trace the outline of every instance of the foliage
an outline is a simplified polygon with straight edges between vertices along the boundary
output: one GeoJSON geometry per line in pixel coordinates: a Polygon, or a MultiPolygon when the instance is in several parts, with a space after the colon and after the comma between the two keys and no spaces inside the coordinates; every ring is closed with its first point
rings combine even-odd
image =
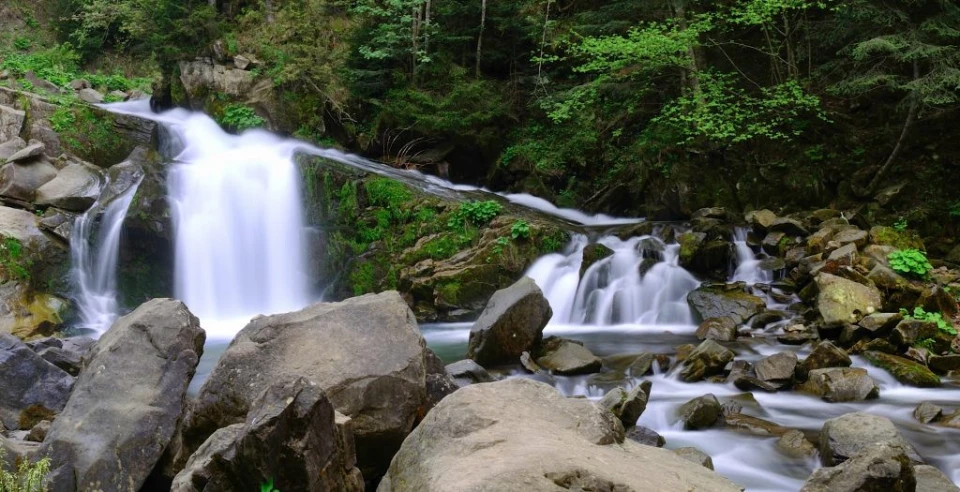
{"type": "Polygon", "coordinates": [[[235,130],[241,131],[262,126],[267,122],[261,116],[257,115],[253,108],[240,104],[229,104],[223,108],[222,112],[217,119],[218,123],[224,126],[235,130]]]}
{"type": "Polygon", "coordinates": [[[260,492],[281,492],[274,487],[274,481],[272,478],[265,482],[260,485],[260,492]]]}
{"type": "Polygon", "coordinates": [[[530,227],[526,222],[522,220],[517,220],[511,227],[511,237],[516,240],[517,239],[521,239],[525,240],[530,238],[530,227]]]}
{"type": "Polygon", "coordinates": [[[19,37],[14,40],[14,47],[19,50],[23,51],[28,50],[31,46],[32,43],[29,38],[19,37]]]}
{"type": "Polygon", "coordinates": [[[5,273],[7,279],[27,281],[30,277],[30,269],[33,263],[31,259],[26,256],[22,243],[14,237],[3,237],[0,243],[0,267],[5,273]]]}
{"type": "Polygon", "coordinates": [[[892,252],[888,256],[890,267],[894,270],[901,273],[921,277],[925,277],[933,267],[929,262],[925,254],[921,251],[917,249],[906,249],[892,252]]]}
{"type": "Polygon", "coordinates": [[[901,216],[893,225],[894,229],[898,232],[902,232],[906,231],[908,227],[907,219],[901,216]]]}
{"type": "Polygon", "coordinates": [[[917,340],[914,344],[915,347],[921,348],[925,349],[929,351],[933,351],[936,345],[936,340],[932,338],[924,338],[926,339],[917,340]]]}
{"type": "Polygon", "coordinates": [[[21,77],[28,71],[32,71],[40,78],[51,82],[60,87],[66,87],[73,80],[82,78],[88,80],[94,88],[104,91],[148,90],[150,86],[150,80],[146,78],[129,78],[121,74],[109,74],[87,73],[80,69],[80,56],[71,44],[63,43],[49,48],[31,53],[10,53],[3,55],[0,64],[0,69],[7,70],[14,76],[21,77]]]}
{"type": "Polygon", "coordinates": [[[496,201],[488,200],[490,201],[471,201],[462,203],[459,208],[451,217],[448,221],[448,226],[452,229],[463,229],[469,223],[479,227],[487,224],[501,212],[502,206],[496,201]]]}
{"type": "Polygon", "coordinates": [[[21,460],[15,472],[8,472],[4,463],[5,455],[5,450],[0,446],[0,492],[42,492],[47,490],[46,477],[49,472],[50,466],[50,459],[44,458],[32,464],[28,459],[21,460]]]}
{"type": "Polygon", "coordinates": [[[944,319],[941,313],[937,312],[929,312],[920,307],[915,307],[912,313],[910,313],[905,309],[901,309],[900,312],[906,317],[912,318],[917,320],[931,322],[935,323],[940,331],[952,336],[956,336],[958,332],[956,330],[949,321],[944,319]]]}

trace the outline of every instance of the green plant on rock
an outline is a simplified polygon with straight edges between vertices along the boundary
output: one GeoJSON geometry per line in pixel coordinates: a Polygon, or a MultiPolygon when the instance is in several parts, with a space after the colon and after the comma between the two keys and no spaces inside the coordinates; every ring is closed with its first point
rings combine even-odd
{"type": "Polygon", "coordinates": [[[465,227],[468,222],[479,227],[486,225],[496,217],[501,212],[502,207],[498,202],[491,200],[486,201],[471,201],[462,203],[457,211],[453,213],[448,222],[448,226],[452,229],[461,229],[465,227]]]}
{"type": "Polygon", "coordinates": [[[272,478],[265,482],[260,485],[260,492],[281,492],[274,487],[274,481],[272,478]]]}
{"type": "Polygon", "coordinates": [[[892,252],[887,256],[892,269],[903,274],[912,275],[919,277],[925,277],[933,267],[929,262],[925,254],[921,251],[917,249],[907,249],[892,252]]]}
{"type": "Polygon", "coordinates": [[[936,344],[936,340],[932,338],[924,338],[926,339],[917,340],[914,344],[915,347],[925,349],[932,352],[934,349],[936,344]]]}
{"type": "Polygon", "coordinates": [[[952,336],[956,336],[958,332],[949,321],[944,319],[941,313],[937,312],[929,312],[921,307],[915,307],[911,315],[905,308],[900,310],[901,314],[908,318],[935,323],[940,331],[952,336]]]}
{"type": "Polygon", "coordinates": [[[27,281],[30,277],[30,268],[32,265],[32,260],[25,256],[23,246],[21,242],[15,238],[11,237],[4,237],[0,243],[0,267],[6,274],[7,279],[27,281]]]}
{"type": "Polygon", "coordinates": [[[8,472],[4,462],[5,460],[5,450],[0,446],[0,492],[42,492],[47,490],[46,477],[49,472],[50,461],[47,457],[33,463],[25,459],[20,462],[15,471],[8,472]]]}
{"type": "Polygon", "coordinates": [[[31,47],[31,43],[30,39],[22,37],[17,37],[14,41],[14,47],[19,50],[24,51],[28,50],[31,47]]]}
{"type": "Polygon", "coordinates": [[[901,216],[898,220],[894,222],[893,226],[896,231],[900,232],[904,232],[908,227],[907,219],[901,216]]]}
{"type": "Polygon", "coordinates": [[[263,126],[266,122],[261,116],[257,115],[253,108],[240,104],[230,104],[225,107],[217,120],[222,125],[240,131],[263,126]]]}
{"type": "Polygon", "coordinates": [[[511,237],[516,240],[519,239],[525,240],[530,238],[530,228],[528,223],[522,220],[518,220],[512,225],[511,230],[511,237]]]}

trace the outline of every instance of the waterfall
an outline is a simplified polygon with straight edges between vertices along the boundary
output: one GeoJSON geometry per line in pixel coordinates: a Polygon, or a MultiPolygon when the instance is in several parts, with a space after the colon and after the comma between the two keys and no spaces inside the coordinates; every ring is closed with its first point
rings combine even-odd
{"type": "Polygon", "coordinates": [[[610,249],[612,254],[594,263],[580,275],[584,249],[589,245],[586,237],[578,234],[564,253],[551,254],[540,259],[531,266],[527,273],[542,289],[555,312],[551,322],[555,324],[594,325],[643,324],[693,325],[693,316],[686,300],[687,294],[701,284],[695,277],[679,265],[679,244],[667,244],[653,236],[636,237],[625,240],[612,236],[601,237],[597,243],[610,249]]]}
{"type": "Polygon", "coordinates": [[[749,285],[753,285],[759,283],[770,283],[773,279],[773,273],[769,271],[765,271],[761,267],[762,260],[757,258],[757,256],[747,243],[748,228],[739,227],[735,229],[734,241],[737,257],[737,263],[736,268],[731,277],[732,281],[743,281],[749,285]]]}
{"type": "MultiPolygon", "coordinates": [[[[72,272],[77,291],[76,302],[80,318],[78,328],[87,329],[103,334],[118,317],[116,274],[122,225],[142,177],[142,172],[138,172],[131,183],[118,195],[104,192],[101,197],[87,212],[76,219],[70,238],[72,267],[72,272]]],[[[109,189],[114,183],[108,182],[105,189],[109,189]]]]}

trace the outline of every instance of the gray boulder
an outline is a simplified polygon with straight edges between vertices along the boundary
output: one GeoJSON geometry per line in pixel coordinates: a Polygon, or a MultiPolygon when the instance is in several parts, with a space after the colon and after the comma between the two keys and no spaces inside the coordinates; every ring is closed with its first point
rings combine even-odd
{"type": "Polygon", "coordinates": [[[861,412],[847,414],[825,421],[820,434],[819,447],[821,461],[824,466],[835,466],[849,459],[871,444],[878,443],[888,443],[904,449],[911,460],[919,463],[923,461],[910,444],[904,439],[891,421],[887,418],[861,412]]]}
{"type": "Polygon", "coordinates": [[[699,287],[688,294],[687,299],[690,305],[703,321],[713,318],[728,317],[738,326],[754,315],[762,311],[765,307],[765,302],[760,298],[746,292],[742,285],[734,284],[729,285],[719,284],[710,284],[699,287]]]}
{"type": "Polygon", "coordinates": [[[674,450],[675,454],[683,459],[697,464],[711,470],[714,470],[714,465],[711,457],[702,451],[694,447],[685,447],[674,450]]]}
{"type": "Polygon", "coordinates": [[[78,97],[83,101],[92,104],[98,104],[103,102],[104,98],[103,94],[91,88],[83,88],[78,91],[78,97]]]}
{"type": "Polygon", "coordinates": [[[472,327],[469,338],[467,357],[484,366],[516,362],[524,351],[530,351],[539,344],[544,328],[552,316],[552,309],[536,283],[527,276],[509,287],[495,292],[481,315],[472,327]]]}
{"type": "Polygon", "coordinates": [[[732,351],[720,345],[716,342],[712,340],[706,340],[694,349],[684,361],[684,367],[680,374],[680,379],[686,382],[693,382],[702,380],[706,377],[721,373],[726,365],[734,359],[735,355],[732,351]]]}
{"type": "Polygon", "coordinates": [[[688,401],[678,409],[678,417],[684,424],[684,428],[690,430],[704,429],[713,426],[721,416],[721,406],[716,397],[712,394],[708,394],[688,401]]]}
{"type": "Polygon", "coordinates": [[[7,429],[13,430],[18,429],[28,430],[41,420],[47,419],[64,409],[74,384],[74,378],[61,369],[45,361],[25,344],[12,335],[0,333],[0,379],[2,386],[0,393],[0,423],[7,429]]]}
{"type": "Polygon", "coordinates": [[[97,342],[90,337],[75,337],[64,339],[50,337],[27,343],[41,358],[76,377],[80,372],[83,358],[93,346],[97,342]]]}
{"type": "Polygon", "coordinates": [[[755,363],[754,368],[757,377],[762,380],[779,384],[787,384],[792,382],[798,362],[796,354],[791,351],[786,351],[761,359],[755,363]]]}
{"type": "Polygon", "coordinates": [[[916,481],[916,490],[919,492],[960,492],[960,487],[958,487],[938,469],[929,465],[915,465],[913,469],[916,481]]]}
{"type": "Polygon", "coordinates": [[[81,212],[86,210],[96,201],[100,194],[101,180],[99,171],[91,166],[71,162],[57,173],[57,177],[38,188],[36,196],[36,204],[53,206],[67,210],[81,212]]]}
{"type": "Polygon", "coordinates": [[[639,426],[635,426],[627,430],[625,434],[625,439],[628,439],[643,445],[658,447],[663,447],[665,444],[665,439],[658,433],[650,428],[639,426]]]}
{"type": "Polygon", "coordinates": [[[0,105],[0,144],[18,137],[22,129],[24,121],[26,116],[24,111],[17,110],[7,106],[0,105]]]}
{"type": "Polygon", "coordinates": [[[7,162],[24,162],[32,160],[43,155],[45,151],[45,144],[35,140],[31,140],[27,146],[16,152],[7,158],[7,162]]]}
{"type": "Polygon", "coordinates": [[[49,476],[52,491],[95,490],[138,491],[170,442],[184,409],[187,387],[196,369],[206,336],[198,321],[182,302],[170,299],[153,299],[121,318],[102,336],[92,351],[64,410],[54,421],[39,454],[51,458],[52,470],[49,476]]]}
{"type": "Polygon", "coordinates": [[[175,477],[171,491],[188,492],[256,489],[265,480],[272,480],[275,489],[289,492],[310,491],[363,491],[363,481],[356,460],[350,420],[337,413],[320,388],[301,377],[292,381],[280,382],[266,389],[252,405],[252,409],[243,424],[236,424],[217,430],[189,460],[185,468],[175,477]]]}
{"type": "Polygon", "coordinates": [[[396,291],[365,295],[337,303],[317,303],[296,312],[254,318],[235,338],[208,377],[184,423],[184,448],[179,459],[183,460],[219,428],[243,422],[255,399],[270,385],[302,377],[319,385],[337,410],[353,420],[359,463],[365,479],[372,480],[381,475],[404,438],[430,408],[426,385],[429,363],[426,345],[419,331],[415,316],[396,291]]]}
{"type": "Polygon", "coordinates": [[[817,469],[801,488],[801,492],[837,492],[900,491],[904,492],[927,489],[918,489],[914,470],[904,449],[893,444],[880,442],[865,447],[847,461],[837,466],[817,469]]]}
{"type": "Polygon", "coordinates": [[[35,199],[37,191],[40,187],[57,177],[57,169],[46,158],[37,161],[26,164],[15,162],[8,163],[0,167],[0,196],[24,202],[31,202],[35,199]]]}
{"type": "Polygon", "coordinates": [[[484,368],[472,360],[465,359],[446,366],[446,370],[454,379],[457,384],[461,387],[477,383],[491,382],[495,380],[484,368]]]}
{"type": "Polygon", "coordinates": [[[796,374],[798,379],[802,381],[807,380],[810,371],[819,369],[845,367],[849,367],[852,362],[850,358],[844,350],[835,346],[831,341],[821,341],[814,349],[804,360],[797,365],[796,374]]]}
{"type": "Polygon", "coordinates": [[[645,381],[628,391],[620,387],[614,389],[608,392],[598,403],[600,407],[614,414],[621,421],[625,428],[629,428],[635,426],[639,418],[645,410],[649,400],[652,383],[649,381],[645,381]]]}
{"type": "Polygon", "coordinates": [[[841,325],[847,323],[856,323],[866,316],[880,309],[882,304],[882,299],[879,291],[875,288],[864,285],[827,273],[821,273],[815,278],[819,293],[817,299],[817,306],[824,321],[827,325],[841,325]]]}
{"type": "Polygon", "coordinates": [[[817,369],[809,372],[807,381],[798,389],[819,396],[824,400],[830,402],[839,402],[860,401],[879,397],[879,389],[874,380],[870,377],[865,369],[855,368],[839,367],[835,368],[817,369]]]}
{"type": "Polygon", "coordinates": [[[816,448],[805,436],[800,430],[791,430],[780,436],[775,445],[776,449],[787,457],[798,459],[808,459],[816,454],[816,448]]]}
{"type": "Polygon", "coordinates": [[[944,413],[943,408],[933,403],[924,401],[917,405],[913,413],[914,416],[920,423],[927,424],[941,417],[944,413]]]}
{"type": "Polygon", "coordinates": [[[602,365],[602,360],[593,354],[580,343],[575,341],[556,337],[551,337],[545,340],[540,350],[542,355],[536,359],[537,365],[554,373],[564,375],[588,374],[598,372],[602,365]]]}
{"type": "Polygon", "coordinates": [[[522,490],[526,492],[553,492],[559,490],[674,490],[714,492],[739,491],[740,487],[705,468],[682,459],[672,452],[624,440],[624,431],[618,419],[586,400],[565,398],[549,385],[521,378],[465,387],[442,401],[404,442],[379,487],[379,492],[497,490],[522,490]]]}
{"type": "MultiPolygon", "coordinates": [[[[4,162],[11,156],[27,146],[26,142],[18,136],[15,136],[8,140],[4,140],[0,139],[0,162],[4,162]]],[[[3,112],[3,106],[0,106],[0,112],[3,112]]]]}

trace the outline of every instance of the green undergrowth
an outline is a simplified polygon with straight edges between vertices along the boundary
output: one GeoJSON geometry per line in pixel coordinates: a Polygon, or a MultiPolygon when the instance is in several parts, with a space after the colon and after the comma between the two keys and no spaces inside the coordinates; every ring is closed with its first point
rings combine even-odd
{"type": "Polygon", "coordinates": [[[944,318],[940,312],[929,312],[921,307],[915,307],[912,313],[909,312],[905,309],[901,309],[901,314],[903,314],[905,318],[908,318],[935,323],[940,331],[949,335],[954,336],[958,333],[949,320],[944,318]]]}
{"type": "Polygon", "coordinates": [[[11,280],[30,281],[30,273],[33,263],[32,259],[27,255],[21,242],[15,238],[11,237],[3,237],[0,241],[0,270],[6,280],[11,280]]]}
{"type": "MultiPolygon", "coordinates": [[[[0,52],[0,70],[4,70],[14,77],[21,78],[31,71],[39,78],[48,81],[65,90],[65,94],[72,95],[73,91],[69,86],[70,82],[77,79],[86,79],[93,88],[105,94],[111,91],[119,91],[140,90],[146,92],[150,90],[152,78],[146,77],[130,77],[117,73],[108,74],[84,71],[80,67],[80,56],[68,42],[32,52],[0,52]]],[[[20,81],[21,85],[26,81],[20,81]]]]}
{"type": "Polygon", "coordinates": [[[49,118],[51,128],[59,134],[62,145],[75,154],[94,163],[106,163],[110,164],[118,162],[124,158],[129,150],[127,143],[114,127],[111,119],[102,111],[88,105],[71,100],[60,100],[61,104],[49,118]]]}

